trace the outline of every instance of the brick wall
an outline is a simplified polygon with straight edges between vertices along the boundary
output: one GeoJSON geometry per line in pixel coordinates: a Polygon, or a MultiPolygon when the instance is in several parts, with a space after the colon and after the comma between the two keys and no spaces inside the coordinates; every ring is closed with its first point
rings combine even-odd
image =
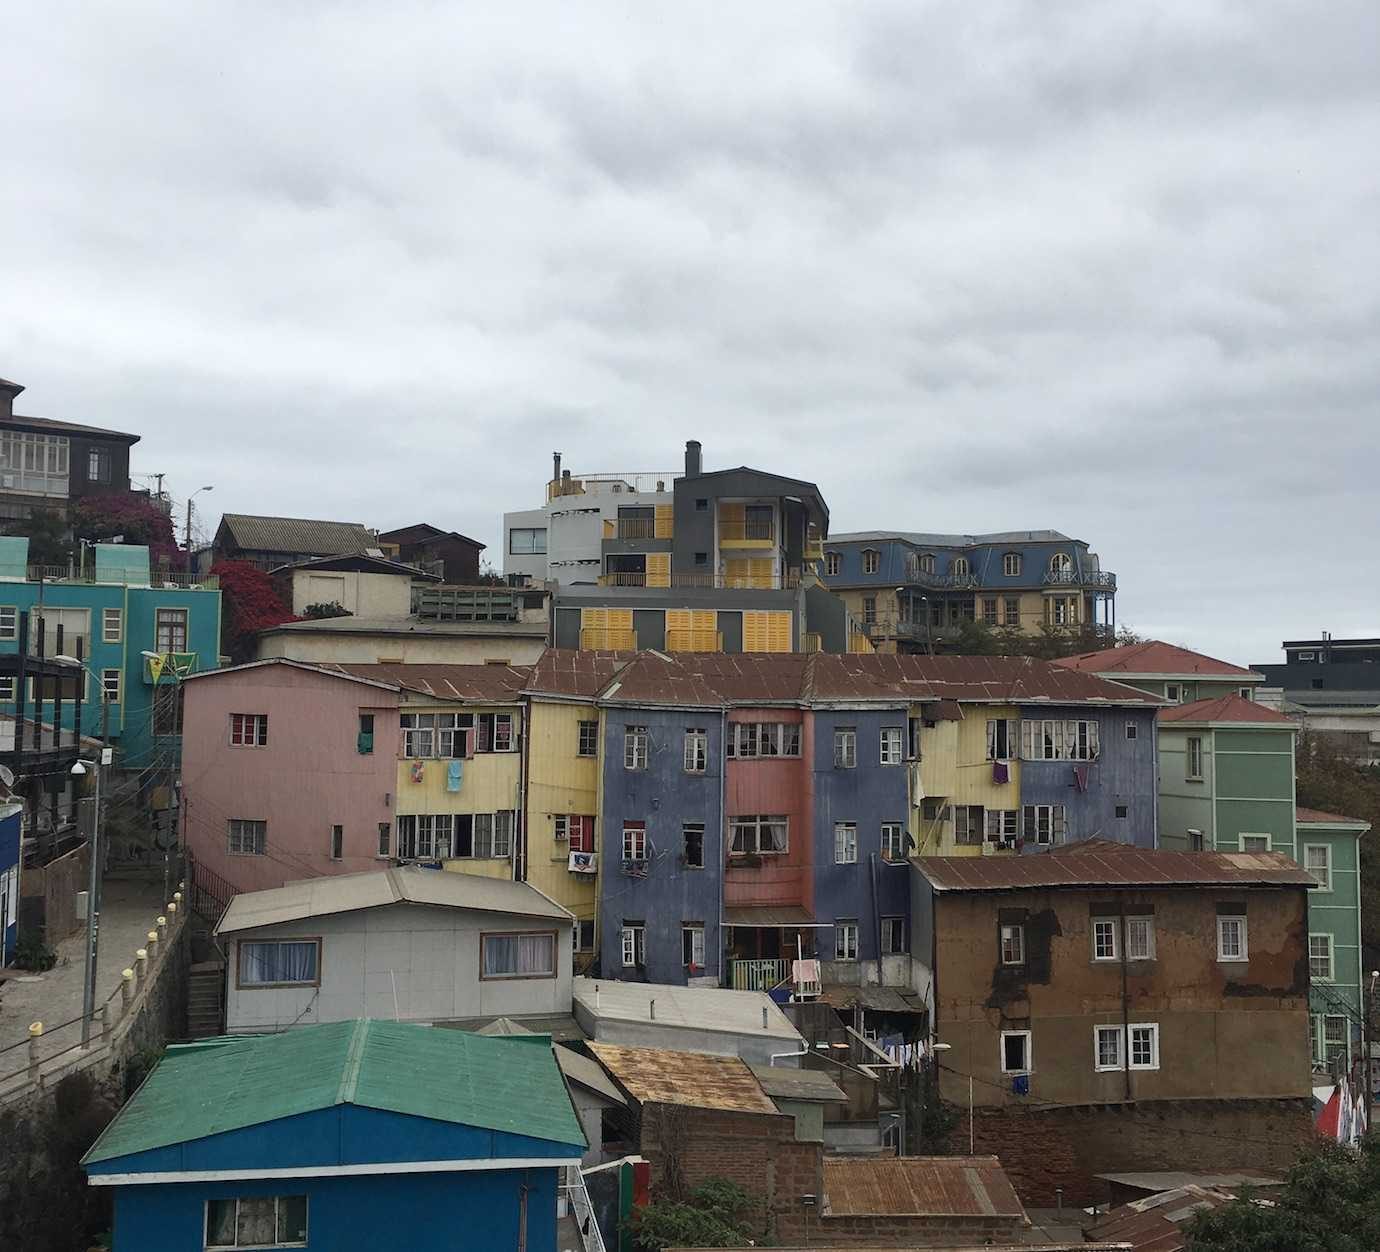
{"type": "Polygon", "coordinates": [[[918,1243],[927,1248],[980,1246],[988,1243],[1013,1244],[1020,1242],[1024,1227],[1020,1219],[1009,1217],[842,1217],[826,1216],[814,1223],[814,1237],[822,1246],[875,1248],[892,1246],[914,1248],[918,1243]]]}
{"type": "MultiPolygon", "coordinates": [[[[1283,1173],[1313,1136],[1311,1112],[1306,1101],[1284,1100],[1152,1101],[1136,1105],[1108,1105],[1046,1110],[1017,1108],[977,1110],[974,1124],[976,1152],[996,1154],[1026,1206],[1054,1206],[1057,1188],[1063,1188],[1063,1203],[1081,1206],[1108,1200],[1108,1183],[1093,1176],[1100,1173],[1169,1170],[1224,1171],[1243,1169],[1283,1173]]],[[[967,1129],[962,1116],[955,1134],[961,1138],[967,1129]]]]}

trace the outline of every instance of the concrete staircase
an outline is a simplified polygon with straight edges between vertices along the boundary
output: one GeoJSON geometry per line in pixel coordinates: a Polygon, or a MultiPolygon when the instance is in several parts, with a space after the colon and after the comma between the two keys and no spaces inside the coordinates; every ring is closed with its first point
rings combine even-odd
{"type": "Polygon", "coordinates": [[[218,1036],[224,1033],[223,997],[224,991],[225,967],[223,962],[216,960],[191,964],[189,974],[187,1020],[187,1034],[190,1040],[218,1036]]]}

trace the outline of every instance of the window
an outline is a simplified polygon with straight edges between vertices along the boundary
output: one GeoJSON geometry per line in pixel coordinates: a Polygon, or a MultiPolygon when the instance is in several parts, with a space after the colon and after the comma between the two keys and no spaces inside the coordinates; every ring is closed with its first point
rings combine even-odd
{"type": "Polygon", "coordinates": [[[625,768],[631,770],[647,769],[648,759],[648,732],[646,726],[626,726],[624,732],[624,758],[625,768]]]}
{"type": "Polygon", "coordinates": [[[572,947],[574,952],[586,952],[594,950],[595,924],[593,919],[577,920],[572,929],[572,947]]]}
{"type": "Polygon", "coordinates": [[[0,639],[7,640],[13,640],[17,638],[17,624],[18,610],[16,606],[0,606],[0,639]]]}
{"type": "Polygon", "coordinates": [[[381,821],[378,825],[378,835],[377,856],[383,858],[389,857],[391,853],[391,823],[381,821]]]}
{"type": "Polygon", "coordinates": [[[1008,597],[1004,599],[1004,625],[1011,627],[1018,627],[1020,623],[1020,606],[1018,598],[1008,597]]]}
{"type": "Polygon", "coordinates": [[[1241,698],[1249,701],[1253,699],[1253,689],[1250,687],[1241,687],[1238,693],[1241,698]]]}
{"type": "Polygon", "coordinates": [[[708,552],[696,551],[694,554],[694,564],[697,566],[708,566],[708,552]]]}
{"type": "Polygon", "coordinates": [[[156,652],[163,653],[187,653],[188,610],[184,608],[159,608],[156,613],[156,652]]]}
{"type": "Polygon", "coordinates": [[[682,924],[682,964],[687,970],[694,971],[703,970],[705,963],[705,931],[703,923],[682,924]]]}
{"type": "Polygon", "coordinates": [[[435,755],[435,736],[436,714],[405,713],[400,715],[400,723],[403,733],[403,754],[405,758],[428,758],[435,755]]]}
{"type": "Polygon", "coordinates": [[[836,822],[834,826],[835,848],[835,864],[855,864],[857,860],[857,828],[855,823],[836,822]]]}
{"type": "Polygon", "coordinates": [[[16,676],[0,676],[0,702],[9,703],[15,702],[16,696],[16,676]]]}
{"type": "Polygon", "coordinates": [[[556,934],[552,932],[522,932],[518,933],[481,933],[481,979],[506,978],[550,978],[556,975],[556,934]]]}
{"type": "Polygon", "coordinates": [[[1128,722],[1125,727],[1125,737],[1127,741],[1135,741],[1138,737],[1138,728],[1136,724],[1132,722],[1128,722]]]}
{"type": "Polygon", "coordinates": [[[118,668],[109,668],[101,670],[101,684],[102,700],[107,703],[116,704],[121,703],[122,673],[118,668]]]}
{"type": "Polygon", "coordinates": [[[884,860],[891,862],[903,862],[906,858],[908,839],[906,828],[902,823],[882,823],[880,833],[881,851],[884,860]]]}
{"type": "Polygon", "coordinates": [[[891,955],[907,953],[905,917],[900,916],[882,917],[881,923],[882,953],[891,955]]]}
{"type": "Polygon", "coordinates": [[[1024,964],[1024,928],[1022,924],[1006,924],[1000,926],[1000,958],[1003,965],[1017,966],[1024,964]]]}
{"type": "Polygon", "coordinates": [[[1218,940],[1218,961],[1248,961],[1247,919],[1243,915],[1219,915],[1217,920],[1218,940]]]}
{"type": "Polygon", "coordinates": [[[122,641],[123,625],[123,610],[118,607],[107,607],[102,610],[102,642],[107,643],[118,643],[122,641]]]}
{"type": "Polygon", "coordinates": [[[959,578],[966,578],[970,573],[970,564],[967,558],[961,556],[953,559],[951,567],[951,572],[954,577],[959,578]]]}
{"type": "Polygon", "coordinates": [[[871,625],[875,625],[877,621],[877,598],[874,596],[865,596],[862,601],[863,609],[863,620],[865,624],[871,625]]]}
{"type": "Polygon", "coordinates": [[[683,842],[683,863],[688,868],[704,869],[704,838],[705,828],[703,823],[685,823],[682,828],[683,842]]]}
{"type": "Polygon", "coordinates": [[[857,735],[855,727],[837,727],[834,732],[834,768],[856,768],[856,745],[857,735]]]}
{"type": "Polygon", "coordinates": [[[645,926],[642,922],[624,923],[621,934],[622,962],[624,967],[645,966],[645,926]]]}
{"type": "Polygon", "coordinates": [[[1332,934],[1309,934],[1309,957],[1310,977],[1315,980],[1332,981],[1334,977],[1334,939],[1332,934]]]}
{"type": "MultiPolygon", "coordinates": [[[[493,814],[493,832],[492,857],[502,859],[511,859],[513,850],[513,837],[515,826],[515,810],[502,810],[493,814]]],[[[483,855],[478,848],[478,822],[483,815],[476,815],[476,857],[483,855]]]]}
{"type": "Polygon", "coordinates": [[[905,758],[905,732],[903,727],[882,727],[880,734],[880,764],[885,765],[897,765],[902,764],[905,758]]]}
{"type": "MultiPolygon", "coordinates": [[[[480,713],[474,720],[477,741],[475,745],[475,752],[508,752],[514,750],[513,717],[512,713],[480,713]]],[[[469,723],[462,721],[466,715],[451,715],[455,720],[456,730],[469,723]]],[[[444,725],[444,715],[438,715],[438,727],[444,725]]],[[[460,755],[457,750],[442,755],[460,755]]]]}
{"type": "Polygon", "coordinates": [[[1128,961],[1151,960],[1155,958],[1155,944],[1154,921],[1153,916],[1126,917],[1126,941],[1127,957],[1128,961]]]}
{"type": "Polygon", "coordinates": [[[1017,723],[1012,720],[1002,719],[988,719],[987,724],[987,760],[1009,760],[1014,754],[1017,723]]]}
{"type": "Polygon", "coordinates": [[[1179,684],[1166,684],[1165,689],[1165,698],[1172,702],[1177,703],[1181,702],[1181,695],[1182,689],[1179,684]]]}
{"type": "Polygon", "coordinates": [[[1056,574],[1065,574],[1072,570],[1072,562],[1069,554],[1060,552],[1052,554],[1049,564],[1050,572],[1056,574]]]}
{"type": "Polygon", "coordinates": [[[1159,1037],[1157,1024],[1134,1024],[1129,1027],[1130,1039],[1130,1068],[1134,1070],[1153,1070],[1159,1068],[1159,1037]]]}
{"type": "Polygon", "coordinates": [[[266,714],[253,714],[231,713],[230,718],[230,745],[235,746],[258,747],[266,746],[268,741],[268,718],[266,714]]]}
{"type": "MultiPolygon", "coordinates": [[[[430,815],[406,815],[398,817],[398,857],[405,860],[427,860],[448,859],[452,856],[455,827],[454,814],[434,814],[430,815]]],[[[474,849],[472,844],[458,853],[468,856],[473,855],[474,849]]]]}
{"type": "Polygon", "coordinates": [[[156,736],[168,736],[178,734],[181,723],[181,715],[183,700],[183,685],[179,682],[168,684],[162,684],[154,688],[151,715],[151,733],[156,736]]]}
{"type": "Polygon", "coordinates": [[[1099,754],[1099,722],[1090,720],[1023,719],[1020,725],[1022,759],[1028,760],[1052,760],[1089,761],[1096,760],[1099,754]]]}
{"type": "Polygon", "coordinates": [[[825,568],[826,576],[838,576],[841,570],[841,557],[839,553],[835,552],[828,552],[825,556],[825,568]]]}
{"type": "Polygon", "coordinates": [[[628,863],[636,863],[645,862],[647,858],[647,844],[645,822],[625,821],[622,829],[623,853],[623,862],[628,863]]]}
{"type": "Polygon", "coordinates": [[[695,510],[698,511],[703,512],[708,510],[708,498],[695,498],[695,510]]]}
{"type": "Polygon", "coordinates": [[[879,572],[880,564],[880,552],[873,549],[864,549],[862,553],[862,568],[864,574],[875,574],[879,572]]]}
{"type": "Polygon", "coordinates": [[[546,554],[547,532],[545,528],[512,528],[509,532],[509,553],[515,555],[546,554]]]}
{"type": "Polygon", "coordinates": [[[840,920],[835,922],[835,961],[856,961],[858,957],[858,923],[854,920],[840,920]]]}
{"type": "Polygon", "coordinates": [[[578,724],[578,743],[577,754],[582,757],[597,757],[598,745],[598,720],[581,720],[578,724]]]}
{"type": "Polygon", "coordinates": [[[782,854],[788,851],[788,820],[786,816],[752,816],[730,817],[730,849],[733,854],[782,854]]]}
{"type": "Polygon", "coordinates": [[[1022,562],[1021,554],[1013,552],[1003,554],[1003,575],[1009,577],[1016,577],[1021,574],[1022,562]]]}
{"type": "Polygon", "coordinates": [[[1128,818],[1129,814],[1129,806],[1124,804],[1119,804],[1115,806],[1115,818],[1124,820],[1128,818]]]}
{"type": "Polygon", "coordinates": [[[1330,892],[1332,888],[1331,867],[1331,849],[1329,845],[1310,845],[1303,846],[1305,870],[1317,880],[1319,890],[1330,892]]]}
{"type": "Polygon", "coordinates": [[[1099,1072],[1122,1069],[1122,1045],[1123,1035],[1121,1026],[1095,1026],[1095,1070],[1099,1072]]]}
{"type": "Polygon", "coordinates": [[[1204,838],[1201,830],[1189,828],[1187,832],[1188,839],[1191,851],[1204,851],[1204,838]]]}
{"type": "Polygon", "coordinates": [[[1342,1015],[1316,1015],[1312,1020],[1313,1057],[1317,1064],[1330,1070],[1344,1066],[1348,1063],[1350,1050],[1348,1019],[1342,1015]]]}
{"type": "Polygon", "coordinates": [[[241,986],[292,985],[314,985],[318,982],[320,940],[243,941],[239,942],[238,981],[241,986]]]}
{"type": "Polygon", "coordinates": [[[1014,843],[1019,834],[1020,810],[1002,810],[988,809],[985,816],[985,837],[987,842],[998,843],[1014,843]]]}
{"type": "Polygon", "coordinates": [[[110,482],[112,474],[111,463],[111,456],[109,450],[93,448],[88,450],[87,467],[87,478],[88,482],[105,483],[110,482]]]}
{"type": "Polygon", "coordinates": [[[258,820],[230,818],[227,824],[227,852],[231,855],[257,855],[261,856],[266,854],[266,821],[258,820]]]}
{"type": "Polygon", "coordinates": [[[985,809],[981,806],[975,805],[955,805],[953,810],[955,842],[960,845],[980,845],[983,841],[985,809]]]}
{"type": "Polygon", "coordinates": [[[205,1247],[209,1249],[242,1247],[305,1246],[307,1242],[307,1221],[308,1199],[306,1195],[213,1199],[206,1201],[205,1232],[205,1247]]]}
{"type": "Polygon", "coordinates": [[[362,755],[372,754],[374,749],[375,715],[361,712],[358,716],[357,752],[362,755]]]}
{"type": "Polygon", "coordinates": [[[1187,739],[1186,744],[1186,779],[1191,780],[1201,781],[1203,777],[1203,765],[1202,742],[1201,737],[1194,736],[1187,739]]]}
{"type": "Polygon", "coordinates": [[[761,757],[800,757],[800,724],[779,722],[765,723],[738,722],[730,725],[726,751],[727,756],[742,759],[761,757]]]}
{"type": "Polygon", "coordinates": [[[984,624],[994,626],[998,625],[998,600],[994,597],[982,599],[984,624]]]}
{"type": "Polygon", "coordinates": [[[568,843],[569,852],[594,852],[594,817],[590,815],[555,815],[554,820],[554,840],[568,843]]]}
{"type": "Polygon", "coordinates": [[[1114,961],[1118,959],[1118,925],[1116,919],[1095,919],[1092,924],[1093,961],[1114,961]]]}
{"type": "Polygon", "coordinates": [[[1251,853],[1271,851],[1271,836],[1267,834],[1255,834],[1242,833],[1240,837],[1241,851],[1251,853]]]}
{"type": "Polygon", "coordinates": [[[703,728],[686,728],[684,740],[684,770],[690,773],[705,773],[707,766],[707,730],[703,728]]]}
{"type": "Polygon", "coordinates": [[[1030,1073],[1032,1069],[1031,1031],[1002,1031],[1000,1041],[1001,1068],[1003,1073],[1014,1074],[1030,1073]]]}
{"type": "Polygon", "coordinates": [[[1023,809],[1023,836],[1026,840],[1039,844],[1061,844],[1065,841],[1066,833],[1065,805],[1026,805],[1023,809]]]}

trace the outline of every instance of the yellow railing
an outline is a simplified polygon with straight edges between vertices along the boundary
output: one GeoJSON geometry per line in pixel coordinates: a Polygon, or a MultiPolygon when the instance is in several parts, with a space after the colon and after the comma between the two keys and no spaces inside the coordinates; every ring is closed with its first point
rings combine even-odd
{"type": "Polygon", "coordinates": [[[714,632],[690,630],[673,630],[666,632],[666,648],[668,652],[708,652],[719,653],[723,651],[723,636],[721,632],[714,632]]]}
{"type": "Polygon", "coordinates": [[[635,631],[625,630],[594,628],[583,628],[580,632],[580,650],[636,650],[635,631]]]}

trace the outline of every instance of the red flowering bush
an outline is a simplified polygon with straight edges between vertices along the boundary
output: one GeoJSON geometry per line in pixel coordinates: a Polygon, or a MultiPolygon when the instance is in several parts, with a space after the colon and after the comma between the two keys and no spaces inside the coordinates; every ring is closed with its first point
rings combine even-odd
{"type": "Polygon", "coordinates": [[[251,563],[245,561],[228,560],[215,563],[210,572],[218,578],[222,596],[222,650],[237,662],[252,659],[255,651],[255,637],[258,632],[289,621],[298,620],[279,597],[268,574],[251,563]]]}

